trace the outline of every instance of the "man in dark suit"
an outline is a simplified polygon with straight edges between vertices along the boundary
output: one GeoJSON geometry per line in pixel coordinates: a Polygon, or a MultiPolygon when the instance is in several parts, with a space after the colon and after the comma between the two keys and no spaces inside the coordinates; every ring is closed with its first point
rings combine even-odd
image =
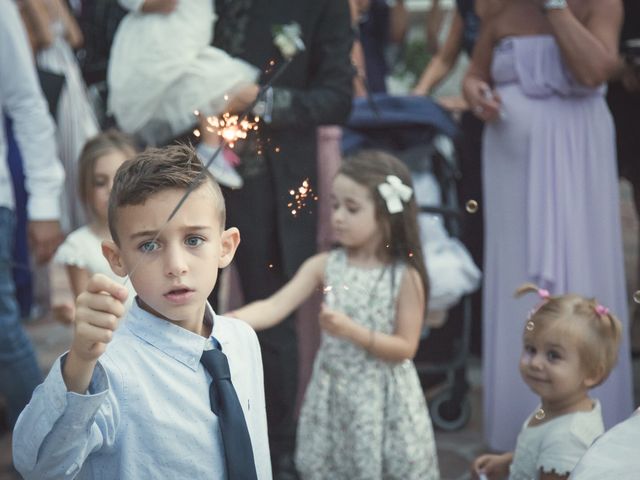
{"type": "MultiPolygon", "coordinates": [[[[353,69],[349,58],[353,37],[347,0],[217,0],[214,45],[260,68],[264,72],[259,82],[264,85],[284,59],[273,39],[273,28],[297,22],[306,49],[297,55],[253,111],[261,117],[259,132],[236,148],[242,162],[237,169],[245,181],[242,189],[225,191],[229,224],[241,228],[242,240],[236,259],[245,301],[268,297],[289,279],[305,259],[315,253],[317,209],[314,201],[309,197],[306,206],[292,213],[290,190],[297,190],[306,179],[314,190],[317,176],[316,129],[320,124],[340,124],[347,120],[351,106],[353,69]],[[275,62],[275,67],[268,68],[271,61],[275,62]]],[[[272,460],[276,478],[288,478],[280,472],[291,470],[295,436],[294,410],[297,385],[297,344],[293,317],[276,327],[259,333],[264,367],[267,412],[272,460]]],[[[245,98],[234,99],[235,110],[240,111],[255,99],[256,90],[248,89],[245,98]]]]}

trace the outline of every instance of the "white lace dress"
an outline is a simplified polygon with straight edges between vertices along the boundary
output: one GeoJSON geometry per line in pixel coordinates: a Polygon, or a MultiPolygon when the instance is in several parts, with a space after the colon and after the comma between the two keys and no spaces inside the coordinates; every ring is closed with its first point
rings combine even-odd
{"type": "MultiPolygon", "coordinates": [[[[303,479],[357,480],[362,479],[434,480],[439,478],[439,473],[432,427],[425,400],[414,365],[411,361],[390,363],[369,355],[365,350],[346,340],[324,334],[314,364],[312,377],[306,392],[299,420],[296,450],[296,465],[303,479]]],[[[349,265],[346,253],[340,249],[330,252],[325,275],[325,287],[332,287],[325,300],[329,308],[342,311],[359,323],[378,332],[389,334],[393,332],[397,297],[405,266],[400,264],[370,269],[359,268],[349,265]]]]}
{"type": "MultiPolygon", "coordinates": [[[[83,226],[68,235],[65,240],[58,248],[53,259],[55,263],[66,266],[69,265],[85,269],[92,275],[98,273],[103,274],[120,284],[124,283],[124,278],[116,275],[111,269],[108,262],[102,253],[101,247],[102,239],[95,234],[88,226],[83,226]]],[[[129,280],[125,285],[129,291],[126,304],[127,309],[131,304],[136,294],[129,280]]]]}
{"type": "Polygon", "coordinates": [[[109,88],[108,109],[115,117],[119,127],[128,133],[138,135],[149,144],[161,144],[185,132],[196,124],[195,109],[207,115],[218,115],[224,106],[224,96],[232,93],[237,88],[255,81],[259,70],[244,61],[231,57],[222,50],[210,46],[216,17],[211,0],[178,0],[175,10],[169,14],[147,14],[137,11],[142,4],[142,0],[118,0],[122,5],[131,10],[118,26],[110,54],[107,79],[109,88]]]}
{"type": "Polygon", "coordinates": [[[566,475],[570,473],[595,439],[604,432],[604,428],[600,403],[596,399],[593,409],[589,412],[578,412],[564,415],[532,427],[527,426],[531,420],[533,413],[526,420],[517,440],[516,448],[510,470],[509,480],[538,480],[540,470],[549,473],[554,472],[559,475],[566,475]]]}

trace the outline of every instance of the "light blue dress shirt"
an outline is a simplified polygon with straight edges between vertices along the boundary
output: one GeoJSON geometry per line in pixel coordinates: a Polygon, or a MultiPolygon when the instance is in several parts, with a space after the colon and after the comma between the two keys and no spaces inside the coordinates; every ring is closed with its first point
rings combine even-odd
{"type": "MultiPolygon", "coordinates": [[[[61,372],[65,354],[56,361],[44,382],[35,391],[31,401],[19,418],[14,431],[13,452],[15,466],[25,479],[189,479],[226,479],[223,447],[216,416],[211,412],[209,400],[210,377],[199,362],[203,351],[212,347],[212,341],[161,319],[143,310],[134,302],[104,354],[99,358],[87,395],[82,395],[67,391],[61,372]]],[[[221,344],[229,362],[232,379],[247,420],[259,479],[272,479],[271,473],[260,348],[254,331],[242,321],[218,316],[207,306],[207,318],[214,318],[212,334],[221,344]]]]}

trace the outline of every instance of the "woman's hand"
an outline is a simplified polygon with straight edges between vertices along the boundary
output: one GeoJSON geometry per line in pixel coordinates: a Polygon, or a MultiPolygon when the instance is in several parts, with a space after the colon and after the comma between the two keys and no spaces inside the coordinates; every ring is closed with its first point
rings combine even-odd
{"type": "Polygon", "coordinates": [[[494,121],[500,116],[501,102],[499,95],[484,81],[473,77],[467,77],[464,83],[464,91],[465,97],[474,114],[483,121],[488,122],[494,121]]]}

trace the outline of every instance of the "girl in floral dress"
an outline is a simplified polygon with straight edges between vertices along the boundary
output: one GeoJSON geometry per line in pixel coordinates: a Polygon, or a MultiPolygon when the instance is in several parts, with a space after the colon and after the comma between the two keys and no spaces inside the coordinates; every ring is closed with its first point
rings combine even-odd
{"type": "Polygon", "coordinates": [[[324,332],[302,408],[297,435],[296,466],[303,479],[438,479],[439,475],[433,432],[426,404],[412,359],[417,349],[426,308],[429,287],[418,235],[416,205],[408,169],[396,158],[377,151],[363,151],[344,162],[333,182],[332,203],[332,225],[340,247],[311,257],[304,263],[290,282],[268,299],[254,302],[231,313],[259,330],[273,326],[286,317],[317,289],[323,288],[326,297],[318,320],[324,332]]]}

